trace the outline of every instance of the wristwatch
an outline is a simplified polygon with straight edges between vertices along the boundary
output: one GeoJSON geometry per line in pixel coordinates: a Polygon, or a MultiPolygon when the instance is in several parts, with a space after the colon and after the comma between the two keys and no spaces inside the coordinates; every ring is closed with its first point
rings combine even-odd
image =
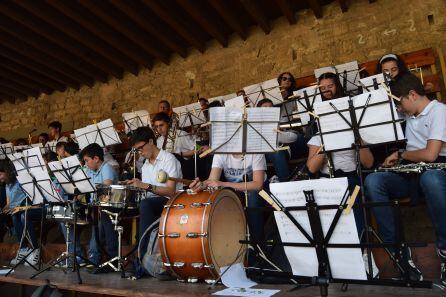
{"type": "Polygon", "coordinates": [[[145,190],[148,191],[153,191],[153,186],[150,184],[149,183],[145,190]]]}

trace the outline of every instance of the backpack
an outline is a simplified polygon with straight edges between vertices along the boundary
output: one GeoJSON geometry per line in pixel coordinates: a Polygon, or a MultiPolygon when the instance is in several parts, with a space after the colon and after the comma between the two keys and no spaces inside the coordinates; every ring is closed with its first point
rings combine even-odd
{"type": "Polygon", "coordinates": [[[151,276],[161,280],[170,280],[174,279],[170,274],[165,267],[163,263],[159,246],[158,233],[159,235],[159,223],[160,219],[158,219],[150,225],[145,231],[140,240],[140,244],[146,236],[150,237],[148,239],[147,249],[145,253],[141,259],[141,244],[138,245],[138,260],[144,271],[151,276]]]}

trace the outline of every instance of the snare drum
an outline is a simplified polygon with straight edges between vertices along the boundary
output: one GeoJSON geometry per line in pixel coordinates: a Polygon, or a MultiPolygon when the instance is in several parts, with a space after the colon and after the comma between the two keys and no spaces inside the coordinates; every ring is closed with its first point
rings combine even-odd
{"type": "Polygon", "coordinates": [[[240,199],[233,190],[225,188],[212,192],[203,192],[196,194],[190,194],[186,192],[182,192],[171,198],[165,206],[160,220],[159,239],[161,253],[164,264],[177,278],[193,282],[198,280],[215,281],[219,276],[221,267],[244,261],[244,247],[238,241],[245,239],[246,229],[246,221],[244,211],[240,199]]]}
{"type": "MultiPolygon", "coordinates": [[[[57,221],[74,223],[74,214],[73,209],[71,204],[66,205],[66,204],[62,205],[58,204],[47,205],[46,214],[46,218],[57,221]]],[[[81,204],[76,205],[77,219],[77,225],[86,225],[91,222],[90,209],[88,206],[81,204]]]]}
{"type": "Polygon", "coordinates": [[[103,186],[97,187],[97,191],[98,203],[101,207],[120,208],[124,208],[135,209],[139,207],[139,201],[145,197],[145,191],[139,188],[123,185],[112,185],[110,186],[103,186]]]}

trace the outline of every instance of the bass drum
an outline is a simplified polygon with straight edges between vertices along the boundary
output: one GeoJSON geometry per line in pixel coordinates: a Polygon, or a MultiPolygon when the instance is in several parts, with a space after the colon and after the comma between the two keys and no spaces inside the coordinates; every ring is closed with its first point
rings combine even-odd
{"type": "Polygon", "coordinates": [[[245,246],[238,241],[245,239],[246,229],[246,218],[240,199],[233,190],[226,188],[210,192],[206,191],[195,194],[190,194],[186,192],[179,193],[166,204],[160,220],[159,236],[160,250],[164,264],[177,278],[191,282],[202,280],[210,282],[217,280],[220,275],[220,267],[228,266],[232,264],[244,261],[245,246]]]}

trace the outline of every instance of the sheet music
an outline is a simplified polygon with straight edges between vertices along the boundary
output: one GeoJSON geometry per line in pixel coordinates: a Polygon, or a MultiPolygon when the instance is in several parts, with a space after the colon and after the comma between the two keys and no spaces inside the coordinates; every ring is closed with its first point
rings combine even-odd
{"type": "Polygon", "coordinates": [[[277,79],[272,79],[267,81],[266,81],[248,86],[243,88],[247,96],[251,102],[252,106],[256,106],[259,101],[266,98],[272,100],[273,104],[278,104],[284,101],[283,100],[280,89],[277,79]]]}
{"type": "Polygon", "coordinates": [[[359,80],[359,69],[357,61],[353,61],[347,63],[341,64],[334,66],[329,66],[320,68],[314,70],[314,73],[317,78],[324,73],[328,72],[338,74],[341,85],[344,86],[344,79],[347,79],[346,91],[356,90],[358,86],[359,80]],[[344,71],[346,71],[346,75],[345,77],[344,71]]]}
{"type": "Polygon", "coordinates": [[[151,127],[150,116],[147,110],[137,110],[139,111],[135,111],[124,113],[122,113],[122,116],[125,127],[125,132],[126,134],[130,132],[135,130],[140,127],[144,127],[148,126],[151,127]]]}
{"type": "Polygon", "coordinates": [[[278,131],[277,133],[280,115],[280,107],[260,107],[258,108],[250,108],[246,109],[247,113],[247,119],[249,124],[247,128],[247,152],[254,152],[261,153],[274,152],[277,148],[278,131]]]}
{"type": "Polygon", "coordinates": [[[34,168],[30,168],[28,173],[28,170],[23,170],[17,173],[17,179],[25,193],[32,199],[32,204],[41,204],[46,200],[50,202],[63,202],[62,198],[54,187],[49,176],[48,171],[41,169],[43,168],[36,167],[34,168]],[[38,185],[36,186],[33,181],[33,176],[38,185]]]}
{"type": "Polygon", "coordinates": [[[28,168],[34,168],[38,167],[45,171],[47,171],[39,146],[35,148],[29,149],[22,152],[16,152],[8,155],[8,158],[12,161],[15,168],[17,172],[24,171],[28,168]]]}
{"type": "Polygon", "coordinates": [[[210,144],[215,153],[227,153],[242,152],[242,128],[239,128],[241,124],[243,112],[244,109],[220,107],[210,108],[209,111],[210,120],[212,124],[211,127],[210,144]],[[228,141],[231,137],[233,138],[229,141],[228,141]]]}
{"type": "Polygon", "coordinates": [[[84,171],[82,170],[81,165],[77,157],[78,156],[72,156],[63,159],[59,161],[55,161],[48,163],[49,168],[53,173],[66,193],[71,194],[75,194],[75,185],[80,193],[90,193],[95,191],[95,186],[91,183],[91,179],[87,177],[84,171]]]}
{"type": "Polygon", "coordinates": [[[80,149],[82,149],[92,143],[97,143],[102,147],[115,144],[121,143],[119,136],[114,128],[113,123],[111,119],[107,119],[96,124],[89,125],[85,127],[78,129],[74,130],[80,149]]]}
{"type": "Polygon", "coordinates": [[[0,147],[0,160],[5,159],[6,159],[8,154],[12,154],[13,152],[13,144],[11,143],[7,143],[5,144],[1,144],[0,147]]]}
{"type": "Polygon", "coordinates": [[[193,125],[200,125],[207,122],[207,119],[204,113],[201,109],[199,102],[198,102],[187,105],[173,108],[173,112],[179,115],[179,126],[180,128],[184,128],[189,127],[193,125]]]}
{"type": "Polygon", "coordinates": [[[209,104],[210,103],[216,101],[218,101],[223,104],[224,102],[233,98],[237,97],[236,93],[231,93],[226,95],[218,96],[208,99],[209,104]]]}
{"type": "MultiPolygon", "coordinates": [[[[270,185],[271,193],[286,207],[297,207],[306,205],[304,190],[313,190],[316,203],[319,205],[331,205],[340,203],[348,186],[348,182],[347,178],[334,178],[330,179],[307,180],[294,182],[276,183],[270,185]]],[[[363,280],[367,279],[365,268],[362,256],[362,252],[360,248],[328,248],[327,252],[333,277],[341,279],[352,279],[363,280]]],[[[311,247],[295,247],[285,246],[285,252],[290,263],[294,275],[307,276],[311,277],[318,275],[318,262],[315,248],[311,247]]],[[[353,211],[347,215],[342,214],[328,243],[333,243],[359,244],[359,239],[357,231],[353,211]]],[[[275,211],[274,213],[282,242],[299,243],[310,243],[304,236],[282,211],[275,211]]],[[[312,237],[311,227],[309,221],[307,211],[291,211],[291,214],[307,233],[312,237]]],[[[337,210],[319,210],[324,236],[328,231],[337,210]]]]}
{"type": "Polygon", "coordinates": [[[374,90],[374,81],[376,80],[377,85],[378,83],[378,87],[381,87],[382,86],[380,85],[385,83],[384,75],[381,73],[379,74],[374,75],[364,78],[360,79],[360,84],[366,91],[370,91],[374,90]]]}
{"type": "Polygon", "coordinates": [[[313,104],[317,102],[322,102],[322,98],[320,94],[319,89],[317,86],[311,86],[293,92],[294,97],[295,96],[299,96],[300,98],[301,99],[297,99],[297,109],[298,113],[295,116],[300,118],[302,125],[306,125],[308,124],[310,120],[310,116],[308,113],[307,109],[312,110],[312,106],[307,106],[307,104],[305,100],[305,93],[307,94],[310,104],[313,104]]]}
{"type": "Polygon", "coordinates": [[[244,98],[243,96],[237,96],[237,97],[227,100],[224,102],[224,106],[226,107],[239,108],[243,108],[245,107],[245,103],[244,98]]]}
{"type": "MultiPolygon", "coordinates": [[[[355,107],[363,107],[370,95],[371,97],[369,104],[384,102],[375,106],[368,106],[363,117],[359,130],[361,138],[366,144],[376,144],[405,139],[399,122],[395,123],[397,134],[397,138],[395,138],[393,123],[364,128],[364,126],[372,124],[377,124],[390,121],[392,120],[392,108],[395,119],[399,119],[393,102],[389,103],[389,99],[385,90],[383,88],[352,97],[353,103],[355,107]]],[[[330,104],[331,102],[339,110],[343,110],[348,109],[348,101],[349,97],[342,98],[321,102],[314,105],[315,113],[320,117],[319,119],[325,150],[329,151],[333,150],[351,148],[354,141],[354,135],[352,130],[348,131],[325,134],[324,133],[346,129],[350,129],[349,125],[336,113],[328,115],[322,115],[325,113],[334,111],[330,104]]],[[[364,108],[359,108],[355,110],[358,122],[364,109],[364,108]]],[[[341,112],[348,121],[351,122],[350,115],[348,111],[341,112]]]]}

